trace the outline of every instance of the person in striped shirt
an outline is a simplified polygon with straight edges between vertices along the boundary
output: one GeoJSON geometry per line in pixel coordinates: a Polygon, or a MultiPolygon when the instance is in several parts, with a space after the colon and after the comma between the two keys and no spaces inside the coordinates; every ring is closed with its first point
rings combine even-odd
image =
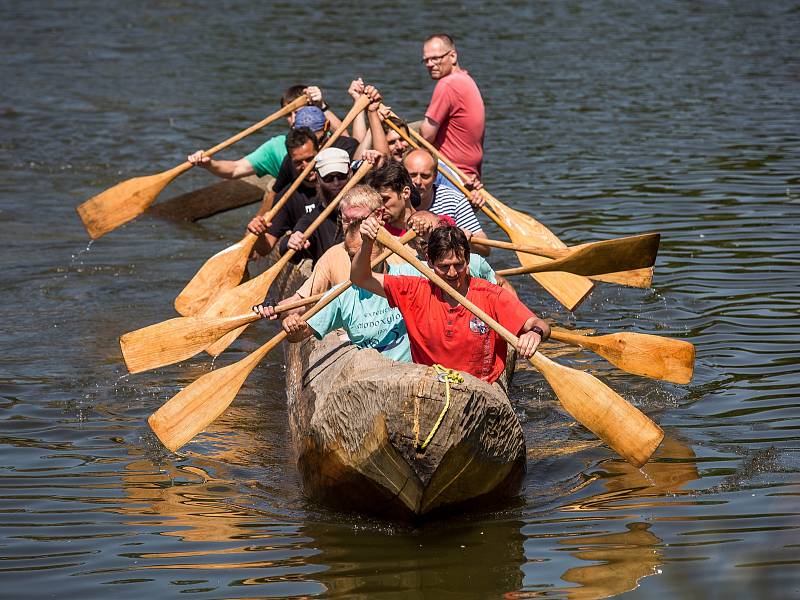
{"type": "MultiPolygon", "coordinates": [[[[487,238],[477,219],[473,208],[468,199],[459,191],[448,186],[436,185],[435,181],[438,167],[437,159],[424,149],[415,149],[406,155],[403,162],[421,198],[418,210],[426,210],[438,215],[444,215],[452,217],[458,227],[462,229],[469,240],[473,237],[487,238]]],[[[489,247],[471,243],[471,251],[487,257],[490,251],[489,247]]]]}

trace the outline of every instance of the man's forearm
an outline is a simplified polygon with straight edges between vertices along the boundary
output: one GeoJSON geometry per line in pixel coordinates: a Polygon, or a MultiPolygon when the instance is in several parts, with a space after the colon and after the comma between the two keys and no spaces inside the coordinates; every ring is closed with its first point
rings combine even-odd
{"type": "Polygon", "coordinates": [[[550,336],[550,329],[549,325],[545,321],[534,315],[527,320],[524,325],[521,333],[526,333],[530,331],[535,327],[536,327],[542,331],[542,342],[546,341],[550,336]]]}
{"type": "Polygon", "coordinates": [[[382,123],[377,111],[368,111],[369,124],[372,141],[372,148],[385,155],[389,155],[389,149],[382,123]]]}
{"type": "Polygon", "coordinates": [[[472,242],[472,238],[486,238],[485,233],[481,232],[474,233],[462,228],[470,242],[470,251],[474,253],[478,254],[484,257],[488,257],[490,255],[491,249],[490,247],[482,244],[472,242]]]}
{"type": "Polygon", "coordinates": [[[439,127],[438,123],[433,121],[427,117],[425,117],[420,124],[419,131],[422,137],[424,137],[428,142],[433,143],[435,140],[439,127]]]}

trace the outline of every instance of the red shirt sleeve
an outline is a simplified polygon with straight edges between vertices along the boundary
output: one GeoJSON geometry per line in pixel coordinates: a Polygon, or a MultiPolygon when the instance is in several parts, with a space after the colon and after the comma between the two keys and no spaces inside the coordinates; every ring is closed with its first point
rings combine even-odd
{"type": "Polygon", "coordinates": [[[535,315],[531,310],[509,292],[505,289],[499,288],[495,304],[496,320],[507,329],[515,335],[519,336],[523,327],[527,320],[535,315]]]}
{"type": "Polygon", "coordinates": [[[420,283],[424,280],[418,277],[397,275],[384,275],[383,280],[383,285],[389,305],[402,311],[404,306],[407,306],[415,295],[420,283]]]}
{"type": "Polygon", "coordinates": [[[451,87],[447,84],[446,78],[438,81],[432,95],[431,101],[424,116],[437,123],[440,127],[449,116],[452,108],[451,93],[451,87]]]}

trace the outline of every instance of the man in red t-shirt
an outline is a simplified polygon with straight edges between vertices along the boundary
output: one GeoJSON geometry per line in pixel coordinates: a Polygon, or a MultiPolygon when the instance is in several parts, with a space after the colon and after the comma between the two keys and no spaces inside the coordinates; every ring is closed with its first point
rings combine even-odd
{"type": "MultiPolygon", "coordinates": [[[[390,305],[399,309],[405,321],[409,336],[413,362],[427,365],[440,364],[446,367],[469,373],[483,380],[494,382],[504,371],[507,352],[506,342],[482,321],[427,279],[418,277],[383,275],[371,272],[370,261],[373,243],[381,223],[373,215],[361,224],[362,247],[352,260],[351,281],[359,287],[386,297],[390,305]]],[[[525,358],[532,356],[541,342],[549,337],[549,326],[510,293],[500,287],[469,275],[469,243],[459,227],[443,226],[435,229],[428,239],[428,265],[449,284],[519,338],[518,352],[525,358]]]]}
{"type": "Polygon", "coordinates": [[[431,36],[424,42],[422,63],[426,66],[432,79],[438,81],[420,127],[420,133],[459,168],[474,178],[480,178],[483,154],[485,114],[483,101],[478,87],[467,71],[459,66],[457,51],[450,35],[439,33],[431,36]]]}

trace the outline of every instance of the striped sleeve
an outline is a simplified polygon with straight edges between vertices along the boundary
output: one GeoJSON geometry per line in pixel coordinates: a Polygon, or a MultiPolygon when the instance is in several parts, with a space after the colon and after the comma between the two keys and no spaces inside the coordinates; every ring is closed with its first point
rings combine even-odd
{"type": "Polygon", "coordinates": [[[462,193],[447,186],[436,186],[434,199],[429,210],[438,215],[446,215],[452,217],[456,223],[458,227],[474,233],[482,232],[482,229],[476,217],[473,209],[470,203],[462,193]]]}

